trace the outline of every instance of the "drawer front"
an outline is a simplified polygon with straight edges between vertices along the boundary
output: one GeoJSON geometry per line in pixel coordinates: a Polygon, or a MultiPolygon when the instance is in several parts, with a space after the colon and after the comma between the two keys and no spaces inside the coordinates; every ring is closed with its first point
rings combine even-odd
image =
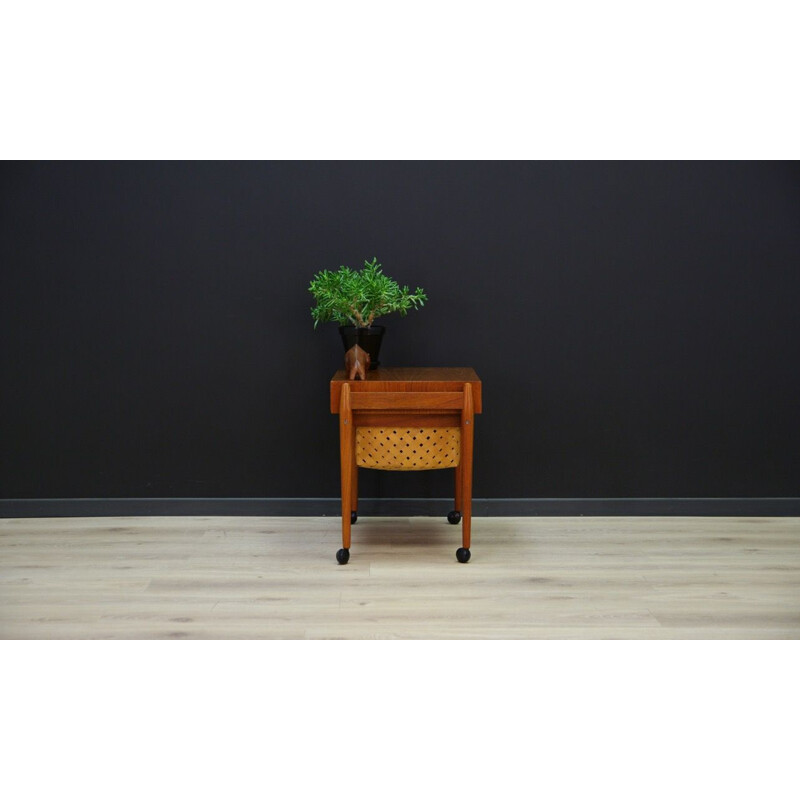
{"type": "Polygon", "coordinates": [[[419,428],[390,426],[381,427],[357,427],[355,447],[356,451],[356,463],[357,467],[394,471],[431,470],[457,467],[460,460],[460,429],[456,427],[423,427],[419,428]]]}

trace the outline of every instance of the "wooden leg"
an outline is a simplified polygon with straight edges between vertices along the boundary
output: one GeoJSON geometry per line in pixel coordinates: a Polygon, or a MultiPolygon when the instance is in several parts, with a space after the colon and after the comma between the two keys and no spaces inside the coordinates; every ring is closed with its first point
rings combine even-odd
{"type": "Polygon", "coordinates": [[[351,537],[351,518],[350,499],[351,491],[352,471],[349,464],[345,463],[346,454],[343,448],[342,457],[342,466],[341,470],[342,478],[342,546],[346,549],[350,549],[351,537]]]}
{"type": "Polygon", "coordinates": [[[346,383],[342,388],[339,419],[340,437],[341,494],[342,508],[342,543],[344,549],[349,550],[351,539],[351,505],[353,490],[354,453],[354,442],[352,413],[350,407],[350,389],[346,383]]]}
{"type": "Polygon", "coordinates": [[[471,514],[472,472],[472,465],[470,460],[470,464],[465,464],[463,471],[463,495],[461,513],[462,537],[462,547],[469,549],[471,537],[471,514]]]}
{"type": "Polygon", "coordinates": [[[468,550],[470,546],[471,530],[472,473],[474,428],[474,418],[471,385],[465,384],[465,402],[462,414],[461,459],[460,467],[461,473],[461,504],[462,546],[468,550]]]}

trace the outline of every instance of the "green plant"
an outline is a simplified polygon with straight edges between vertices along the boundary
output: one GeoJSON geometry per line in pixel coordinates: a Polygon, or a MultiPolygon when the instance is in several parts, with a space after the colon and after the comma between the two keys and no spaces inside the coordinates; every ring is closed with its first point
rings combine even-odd
{"type": "Polygon", "coordinates": [[[341,325],[352,325],[359,328],[370,327],[376,318],[394,312],[404,317],[411,308],[417,309],[425,303],[427,296],[419,286],[412,294],[407,286],[401,287],[393,280],[382,273],[381,266],[374,257],[371,262],[365,260],[363,270],[357,271],[343,265],[336,271],[324,270],[316,274],[308,287],[318,304],[311,310],[315,329],[319,322],[334,321],[341,325]]]}

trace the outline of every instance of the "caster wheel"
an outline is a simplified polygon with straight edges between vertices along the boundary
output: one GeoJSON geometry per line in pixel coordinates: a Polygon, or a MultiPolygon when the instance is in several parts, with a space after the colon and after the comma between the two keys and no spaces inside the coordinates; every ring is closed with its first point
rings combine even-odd
{"type": "Polygon", "coordinates": [[[457,550],[456,554],[457,560],[461,563],[466,563],[470,560],[471,554],[468,548],[461,547],[457,550]]]}
{"type": "Polygon", "coordinates": [[[461,515],[460,511],[454,510],[447,514],[447,519],[450,524],[458,524],[461,520],[461,515]]]}
{"type": "Polygon", "coordinates": [[[336,558],[339,564],[342,565],[347,564],[349,560],[349,549],[342,548],[336,552],[336,558]]]}
{"type": "Polygon", "coordinates": [[[357,511],[351,511],[351,515],[350,520],[351,524],[355,524],[357,522],[358,516],[357,511]]]}

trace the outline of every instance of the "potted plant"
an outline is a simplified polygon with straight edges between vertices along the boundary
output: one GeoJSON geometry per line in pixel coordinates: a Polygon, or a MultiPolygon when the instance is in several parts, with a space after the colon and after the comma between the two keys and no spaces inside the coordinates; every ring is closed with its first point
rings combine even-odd
{"type": "Polygon", "coordinates": [[[357,271],[342,265],[337,271],[324,270],[317,273],[309,285],[309,290],[316,300],[316,305],[311,311],[315,329],[320,322],[334,321],[338,323],[344,347],[346,352],[358,344],[370,357],[369,370],[378,367],[378,355],[385,328],[381,325],[374,325],[374,320],[393,312],[405,316],[411,308],[417,309],[426,303],[427,296],[419,286],[412,294],[407,286],[400,287],[395,281],[383,274],[380,263],[374,257],[372,261],[365,261],[363,269],[357,271]]]}

